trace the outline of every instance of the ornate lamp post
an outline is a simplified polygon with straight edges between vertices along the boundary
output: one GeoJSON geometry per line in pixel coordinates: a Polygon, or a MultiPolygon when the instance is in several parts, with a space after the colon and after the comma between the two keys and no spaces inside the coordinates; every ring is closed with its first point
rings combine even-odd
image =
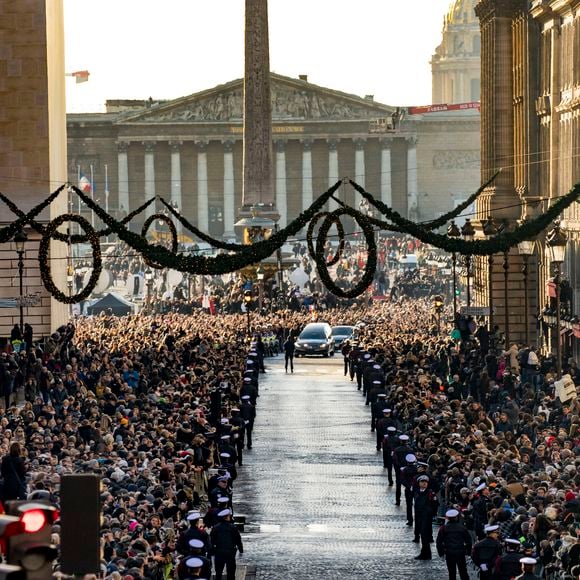
{"type": "Polygon", "coordinates": [[[560,322],[560,269],[561,265],[564,261],[567,242],[568,237],[565,231],[561,227],[559,222],[556,222],[553,229],[549,232],[546,240],[550,253],[551,261],[554,265],[555,270],[554,277],[556,300],[556,360],[557,378],[560,379],[562,372],[561,347],[560,322]]]}
{"type": "MultiPolygon", "coordinates": [[[[467,279],[467,307],[471,307],[471,284],[470,280],[471,276],[471,255],[467,254],[464,258],[465,258],[466,271],[467,279]]],[[[475,229],[469,218],[467,219],[461,229],[461,234],[465,241],[473,241],[475,234],[475,229]]]]}
{"type": "MultiPolygon", "coordinates": [[[[457,316],[457,289],[456,266],[456,252],[452,252],[452,265],[453,287],[453,302],[454,324],[457,316]]],[[[457,238],[462,234],[457,226],[453,220],[447,229],[447,233],[448,237],[453,238],[457,238]]]]}
{"type": "MultiPolygon", "coordinates": [[[[494,258],[492,253],[488,257],[488,284],[489,330],[492,343],[490,347],[494,348],[494,320],[493,289],[493,268],[494,258]]],[[[498,232],[497,224],[495,222],[492,216],[488,216],[488,219],[482,222],[482,228],[484,235],[488,238],[495,236],[498,232]]]]}
{"type": "Polygon", "coordinates": [[[256,276],[258,281],[259,299],[258,304],[261,312],[263,306],[263,302],[264,280],[265,272],[261,265],[256,269],[256,276]]]}
{"type": "Polygon", "coordinates": [[[21,333],[23,336],[24,328],[24,306],[23,285],[24,263],[25,246],[28,239],[27,235],[23,229],[21,229],[14,235],[14,240],[18,257],[19,285],[19,300],[20,322],[20,327],[21,333]]]}
{"type": "Polygon", "coordinates": [[[529,328],[529,307],[528,284],[528,265],[529,257],[533,255],[534,251],[535,242],[530,240],[524,240],[518,244],[518,250],[523,259],[522,271],[524,278],[524,313],[525,335],[525,342],[528,347],[530,345],[529,328]]]}

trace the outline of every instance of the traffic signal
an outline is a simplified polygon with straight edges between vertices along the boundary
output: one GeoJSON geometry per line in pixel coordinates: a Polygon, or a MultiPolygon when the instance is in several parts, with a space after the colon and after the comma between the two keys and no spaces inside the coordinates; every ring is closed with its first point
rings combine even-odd
{"type": "Polygon", "coordinates": [[[5,552],[8,563],[14,566],[20,566],[26,573],[27,580],[48,580],[52,578],[52,563],[57,555],[57,547],[51,544],[52,525],[59,518],[58,510],[50,503],[30,501],[10,501],[5,505],[7,514],[4,518],[12,516],[13,520],[7,525],[6,536],[2,535],[3,541],[5,538],[5,552]],[[17,522],[19,527],[15,528],[17,522]]]}

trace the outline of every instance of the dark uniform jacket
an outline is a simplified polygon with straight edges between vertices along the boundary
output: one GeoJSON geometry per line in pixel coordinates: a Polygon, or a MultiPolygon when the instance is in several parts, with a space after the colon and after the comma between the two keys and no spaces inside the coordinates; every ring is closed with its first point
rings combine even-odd
{"type": "Polygon", "coordinates": [[[471,553],[472,543],[470,534],[464,525],[459,522],[450,522],[440,527],[436,541],[437,550],[440,557],[446,554],[453,555],[468,555],[471,553]]]}
{"type": "Polygon", "coordinates": [[[520,575],[522,567],[520,560],[522,558],[522,554],[518,552],[508,552],[501,557],[497,562],[496,569],[496,573],[498,580],[510,580],[516,576],[520,575]]]}
{"type": "Polygon", "coordinates": [[[243,553],[243,546],[241,536],[238,530],[233,523],[224,521],[222,521],[213,527],[210,535],[214,554],[218,552],[226,552],[231,553],[237,550],[241,553],[243,553]]]}
{"type": "Polygon", "coordinates": [[[502,551],[501,544],[488,536],[474,545],[472,552],[472,560],[478,567],[482,564],[486,564],[489,570],[493,570],[497,559],[501,555],[502,551]]]}

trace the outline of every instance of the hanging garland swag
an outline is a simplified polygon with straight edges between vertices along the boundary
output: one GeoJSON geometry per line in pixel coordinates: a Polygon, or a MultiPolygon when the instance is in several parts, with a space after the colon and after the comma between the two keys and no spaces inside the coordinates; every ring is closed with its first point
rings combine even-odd
{"type": "MultiPolygon", "coordinates": [[[[343,182],[339,181],[319,197],[292,222],[266,240],[251,245],[231,244],[219,241],[197,229],[162,199],[161,201],[184,227],[214,247],[233,252],[212,257],[178,254],[177,232],[173,222],[166,214],[155,214],[146,220],[140,236],[130,231],[125,225],[156,199],[150,199],[120,222],[114,219],[89,197],[73,185],[69,185],[89,209],[93,210],[106,225],[106,230],[95,231],[86,219],[74,214],[64,214],[45,226],[34,220],[55,199],[65,186],[60,187],[27,214],[23,212],[1,192],[0,199],[19,217],[12,224],[0,229],[0,243],[9,241],[22,226],[29,224],[42,235],[39,251],[39,261],[42,281],[47,290],[58,300],[64,303],[75,303],[87,298],[96,285],[102,268],[99,240],[100,236],[115,233],[131,247],[142,255],[147,264],[156,268],[169,268],[188,273],[218,275],[235,271],[259,262],[271,255],[290,238],[306,227],[308,248],[316,263],[321,280],[332,293],[342,298],[352,298],[362,293],[372,282],[376,270],[377,256],[373,225],[386,230],[400,231],[441,249],[466,255],[488,255],[507,251],[521,241],[535,238],[572,203],[580,198],[580,184],[576,185],[540,216],[517,227],[513,231],[504,232],[485,240],[467,241],[437,234],[433,230],[442,225],[442,220],[451,220],[462,212],[464,203],[433,222],[419,224],[405,218],[378,200],[353,181],[349,180],[354,189],[383,215],[389,222],[367,216],[352,208],[345,206],[331,213],[320,211],[343,182]],[[91,244],[94,264],[89,283],[80,293],[68,297],[55,286],[51,276],[48,254],[51,239],[74,243],[87,241],[91,244]],[[356,287],[345,292],[331,279],[328,268],[338,262],[345,244],[344,230],[340,218],[345,215],[352,217],[360,226],[368,246],[368,256],[363,275],[356,287]],[[157,244],[151,244],[145,238],[148,228],[155,219],[167,224],[171,233],[171,250],[157,244]],[[336,254],[327,262],[324,256],[324,250],[329,230],[334,224],[338,230],[339,244],[336,254]],[[69,236],[56,230],[67,221],[79,224],[86,234],[69,236]],[[320,218],[324,218],[320,229],[314,246],[314,230],[320,218]]],[[[471,203],[495,178],[496,174],[468,199],[471,203]]]]}
{"type": "MultiPolygon", "coordinates": [[[[158,213],[152,215],[146,219],[142,227],[141,236],[145,239],[149,228],[154,221],[157,220],[167,224],[171,235],[171,250],[173,254],[176,254],[178,249],[178,244],[177,231],[175,225],[171,219],[164,214],[158,213]]],[[[145,263],[149,266],[156,269],[163,269],[164,265],[159,265],[145,257],[144,258],[145,263]]]]}
{"type": "Polygon", "coordinates": [[[88,298],[96,286],[98,282],[102,269],[102,261],[99,238],[89,222],[84,218],[78,215],[72,214],[63,214],[50,222],[44,229],[44,233],[39,245],[39,264],[41,277],[43,284],[48,292],[58,301],[67,304],[72,304],[77,303],[88,298]],[[77,294],[68,296],[56,287],[52,278],[49,258],[50,242],[58,228],[66,222],[73,222],[78,224],[84,230],[86,234],[92,249],[93,267],[89,281],[83,290],[77,294]]]}

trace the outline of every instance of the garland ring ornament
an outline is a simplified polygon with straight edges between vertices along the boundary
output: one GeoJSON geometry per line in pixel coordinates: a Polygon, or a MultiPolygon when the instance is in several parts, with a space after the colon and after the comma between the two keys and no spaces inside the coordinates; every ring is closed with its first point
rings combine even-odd
{"type": "Polygon", "coordinates": [[[38,253],[41,278],[45,288],[57,301],[67,304],[72,304],[80,302],[88,298],[96,286],[102,270],[102,262],[99,238],[91,224],[84,218],[78,215],[72,214],[64,214],[49,222],[45,228],[43,236],[40,241],[38,253]],[[56,287],[52,278],[50,263],[48,256],[50,247],[50,243],[58,228],[64,224],[64,223],[76,222],[84,231],[91,246],[93,262],[93,268],[88,283],[82,291],[74,295],[68,296],[56,287]]]}
{"type": "MultiPolygon", "coordinates": [[[[177,230],[172,220],[164,214],[156,213],[147,218],[143,224],[142,229],[141,236],[145,239],[148,230],[152,223],[156,220],[166,223],[169,229],[171,237],[171,250],[173,254],[177,254],[178,246],[177,230]]],[[[167,266],[159,265],[145,257],[144,258],[145,263],[149,266],[156,269],[162,269],[167,266]]]]}
{"type": "Polygon", "coordinates": [[[361,294],[369,287],[373,280],[376,272],[377,260],[376,244],[373,227],[368,218],[360,212],[349,207],[345,207],[338,209],[326,216],[322,224],[318,233],[315,258],[319,275],[321,280],[330,292],[339,297],[348,299],[357,297],[361,294]],[[337,285],[331,278],[328,270],[328,266],[324,258],[324,248],[329,230],[337,218],[339,219],[343,215],[347,215],[352,217],[361,228],[367,244],[367,260],[364,269],[363,275],[358,283],[354,287],[349,290],[344,290],[337,285]]]}
{"type": "Polygon", "coordinates": [[[344,235],[345,237],[344,228],[339,216],[334,216],[329,212],[320,212],[313,217],[308,226],[307,233],[307,244],[309,253],[312,259],[316,260],[316,254],[313,241],[313,232],[317,222],[323,217],[331,215],[332,223],[336,225],[339,239],[339,242],[336,253],[331,259],[326,262],[326,265],[330,267],[336,264],[341,258],[345,243],[344,235]]]}

